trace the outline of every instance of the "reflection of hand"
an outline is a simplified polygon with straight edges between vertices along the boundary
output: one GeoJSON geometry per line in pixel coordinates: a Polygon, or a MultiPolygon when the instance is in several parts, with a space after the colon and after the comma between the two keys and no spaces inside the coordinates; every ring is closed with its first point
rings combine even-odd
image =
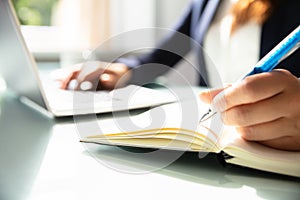
{"type": "Polygon", "coordinates": [[[221,112],[224,124],[235,126],[238,131],[244,139],[251,141],[257,141],[271,147],[286,150],[300,150],[300,80],[298,79],[289,72],[285,70],[273,70],[275,71],[250,76],[238,83],[226,88],[207,91],[200,93],[200,98],[207,103],[212,103],[212,107],[221,112]]]}
{"type": "Polygon", "coordinates": [[[92,61],[94,62],[89,62],[78,64],[70,68],[66,74],[65,72],[65,77],[60,80],[62,89],[68,89],[74,80],[76,84],[70,87],[76,90],[112,90],[112,89],[125,86],[130,78],[130,72],[127,66],[121,63],[112,63],[98,62],[92,61]]]}

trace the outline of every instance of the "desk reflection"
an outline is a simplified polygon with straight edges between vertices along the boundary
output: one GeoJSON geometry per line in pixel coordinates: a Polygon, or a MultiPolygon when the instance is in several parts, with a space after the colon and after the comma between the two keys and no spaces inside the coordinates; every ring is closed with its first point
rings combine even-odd
{"type": "Polygon", "coordinates": [[[0,125],[1,129],[0,134],[0,160],[1,164],[0,171],[0,199],[8,199],[12,200],[17,199],[24,199],[29,195],[36,176],[38,174],[51,134],[52,124],[53,124],[52,120],[44,116],[38,112],[21,103],[18,99],[11,95],[6,95],[6,97],[1,99],[0,110],[1,108],[0,119],[0,125]]]}
{"type": "Polygon", "coordinates": [[[209,154],[199,159],[199,154],[189,152],[185,153],[178,159],[167,166],[160,168],[169,157],[174,157],[175,151],[160,151],[157,158],[149,160],[147,156],[143,155],[156,150],[125,147],[117,147],[93,144],[84,144],[86,149],[86,154],[94,157],[99,163],[115,170],[131,174],[141,174],[151,172],[157,173],[175,178],[181,179],[195,183],[207,185],[220,188],[228,188],[240,190],[244,188],[251,189],[256,192],[256,195],[264,199],[298,199],[300,195],[300,179],[298,178],[260,171],[243,167],[232,165],[223,165],[221,161],[216,154],[209,154]]]}

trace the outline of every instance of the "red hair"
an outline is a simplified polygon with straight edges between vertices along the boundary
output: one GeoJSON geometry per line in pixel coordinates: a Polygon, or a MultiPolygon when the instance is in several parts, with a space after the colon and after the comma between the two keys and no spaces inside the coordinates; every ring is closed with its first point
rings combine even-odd
{"type": "Polygon", "coordinates": [[[231,9],[231,13],[233,17],[231,32],[232,34],[239,27],[245,24],[250,21],[253,21],[259,24],[263,23],[267,20],[271,13],[274,7],[271,1],[272,0],[237,0],[237,1],[233,6],[231,9]]]}

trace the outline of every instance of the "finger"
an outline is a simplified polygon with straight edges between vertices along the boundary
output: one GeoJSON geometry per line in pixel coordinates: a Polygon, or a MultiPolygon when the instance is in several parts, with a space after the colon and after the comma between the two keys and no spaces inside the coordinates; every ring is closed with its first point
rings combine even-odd
{"type": "Polygon", "coordinates": [[[293,125],[291,121],[286,118],[280,118],[273,121],[256,125],[252,126],[244,127],[238,127],[236,128],[237,130],[244,139],[250,141],[263,141],[272,140],[283,137],[284,136],[289,136],[294,134],[296,135],[295,131],[294,130],[290,130],[289,127],[293,127],[293,125]]]}
{"type": "Polygon", "coordinates": [[[254,75],[247,77],[243,80],[235,84],[221,92],[213,99],[212,105],[215,110],[221,112],[231,108],[238,105],[253,103],[264,99],[269,98],[283,91],[285,84],[283,80],[283,76],[287,76],[285,72],[276,70],[276,71],[254,75]]]}
{"type": "Polygon", "coordinates": [[[89,64],[85,64],[84,66],[78,75],[77,80],[80,83],[84,81],[91,81],[97,79],[98,81],[100,76],[105,70],[105,69],[99,66],[97,61],[97,63],[89,64]]]}
{"type": "Polygon", "coordinates": [[[215,96],[224,90],[226,88],[218,88],[220,89],[205,90],[200,92],[199,94],[200,100],[204,102],[205,103],[210,104],[215,96]]]}
{"type": "Polygon", "coordinates": [[[117,67],[114,67],[115,71],[113,70],[106,70],[100,77],[99,86],[98,84],[98,89],[101,89],[112,90],[116,88],[120,88],[125,86],[128,82],[129,81],[131,76],[131,72],[129,71],[123,70],[121,73],[121,71],[116,69],[119,66],[115,66],[117,67]]]}
{"type": "Polygon", "coordinates": [[[65,79],[61,80],[61,84],[60,88],[63,89],[68,89],[68,86],[71,80],[76,79],[79,73],[79,69],[78,71],[74,71],[68,75],[65,79]]]}
{"type": "Polygon", "coordinates": [[[86,90],[96,90],[99,80],[100,75],[105,71],[107,67],[107,63],[96,61],[91,61],[83,63],[80,71],[76,79],[77,85],[76,90],[82,90],[82,86],[90,86],[87,88],[83,87],[85,91],[86,90]]]}
{"type": "Polygon", "coordinates": [[[113,74],[105,73],[101,75],[99,79],[99,83],[97,87],[98,90],[110,90],[114,89],[116,80],[116,78],[113,74]]]}
{"type": "Polygon", "coordinates": [[[249,126],[253,125],[267,122],[272,121],[285,116],[289,114],[288,112],[290,112],[285,108],[287,107],[282,106],[282,103],[285,102],[283,94],[279,94],[271,98],[260,101],[255,103],[240,105],[241,106],[236,106],[225,111],[223,115],[223,120],[224,124],[228,125],[239,126],[249,126]]]}

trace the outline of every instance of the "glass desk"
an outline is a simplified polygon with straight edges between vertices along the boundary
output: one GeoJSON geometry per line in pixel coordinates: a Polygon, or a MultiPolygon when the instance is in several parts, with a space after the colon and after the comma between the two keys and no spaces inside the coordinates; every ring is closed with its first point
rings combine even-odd
{"type": "MultiPolygon", "coordinates": [[[[0,200],[27,199],[33,200],[50,199],[154,199],[181,199],[194,198],[199,199],[203,198],[216,199],[224,198],[237,199],[300,199],[300,180],[296,178],[269,173],[231,165],[222,166],[213,154],[199,160],[198,154],[185,153],[174,162],[162,168],[157,168],[171,152],[166,153],[154,159],[146,159],[139,152],[143,150],[131,148],[122,149],[115,147],[96,145],[91,149],[87,150],[86,146],[79,142],[80,138],[77,132],[77,127],[72,118],[51,119],[23,104],[14,96],[7,92],[1,94],[0,103],[0,200]],[[136,152],[133,154],[124,153],[129,151],[136,152]]],[[[98,116],[99,120],[111,117],[111,113],[98,116]]]]}

